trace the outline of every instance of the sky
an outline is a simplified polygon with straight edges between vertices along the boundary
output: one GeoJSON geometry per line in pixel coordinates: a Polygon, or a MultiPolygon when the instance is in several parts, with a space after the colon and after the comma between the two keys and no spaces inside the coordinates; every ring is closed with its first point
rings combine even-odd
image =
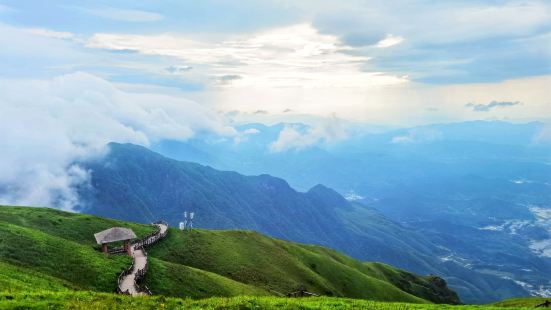
{"type": "Polygon", "coordinates": [[[264,121],[285,119],[289,115],[335,116],[352,121],[399,125],[487,118],[520,120],[551,117],[549,84],[551,80],[551,1],[355,1],[271,1],[60,1],[0,1],[0,75],[9,79],[48,79],[77,72],[84,72],[101,78],[124,90],[169,94],[195,101],[217,112],[240,112],[245,121],[258,119],[257,111],[269,112],[264,121]],[[519,105],[493,105],[488,110],[473,109],[466,105],[487,105],[492,102],[519,102],[519,105]]]}
{"type": "Polygon", "coordinates": [[[200,132],[211,132],[237,141],[246,134],[235,130],[235,123],[258,122],[266,123],[287,122],[322,123],[305,136],[287,127],[273,146],[274,150],[285,150],[288,146],[277,141],[317,141],[327,134],[340,137],[342,123],[378,125],[396,127],[469,120],[550,121],[551,114],[551,1],[458,0],[454,1],[379,1],[273,0],[135,1],[0,0],[0,147],[4,150],[0,156],[0,189],[0,202],[28,204],[58,204],[70,209],[77,199],[73,187],[90,177],[74,162],[102,156],[106,142],[115,141],[148,145],[161,139],[186,140],[200,132]]]}

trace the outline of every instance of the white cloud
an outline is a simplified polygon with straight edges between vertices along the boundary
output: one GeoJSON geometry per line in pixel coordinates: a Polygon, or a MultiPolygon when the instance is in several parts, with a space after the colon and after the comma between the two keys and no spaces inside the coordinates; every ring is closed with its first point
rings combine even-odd
{"type": "MultiPolygon", "coordinates": [[[[551,7],[548,1],[502,1],[490,3],[465,1],[445,2],[415,1],[407,3],[391,1],[374,1],[367,4],[362,0],[347,2],[343,4],[334,4],[324,7],[318,13],[318,17],[315,25],[322,28],[325,32],[343,35],[347,33],[369,33],[383,36],[389,33],[399,34],[416,43],[433,44],[457,43],[497,37],[525,36],[540,28],[548,26],[551,7]]],[[[308,2],[302,6],[311,6],[316,4],[308,2]]]]}
{"type": "MultiPolygon", "coordinates": [[[[509,111],[492,111],[492,117],[504,118],[517,116],[527,118],[549,114],[542,101],[547,97],[545,90],[541,83],[550,79],[546,76],[491,83],[444,85],[430,85],[411,82],[407,75],[402,76],[373,70],[370,66],[370,57],[361,55],[366,47],[356,47],[344,44],[336,34],[322,33],[307,23],[292,26],[275,28],[259,32],[227,37],[215,40],[208,36],[196,37],[184,34],[135,35],[125,34],[95,34],[87,42],[88,47],[113,50],[133,50],[146,55],[172,56],[195,69],[185,73],[188,78],[197,78],[208,85],[203,91],[193,95],[202,101],[214,103],[222,111],[252,112],[261,109],[276,115],[286,109],[291,109],[297,114],[324,115],[336,113],[338,117],[351,120],[409,126],[438,121],[457,121],[481,117],[459,108],[458,103],[518,100],[526,103],[513,114],[509,111]],[[438,112],[426,113],[426,107],[438,107],[438,112]],[[223,76],[234,77],[230,82],[219,79],[223,76]]],[[[409,48],[413,41],[429,43],[447,39],[434,33],[442,29],[425,29],[423,25],[416,25],[422,34],[398,27],[386,30],[387,37],[366,48],[371,51],[377,50],[381,53],[387,53],[387,49],[400,50],[409,48]],[[408,39],[388,33],[403,35],[408,39]]],[[[526,5],[519,13],[538,16],[537,10],[542,5],[526,5]]],[[[505,14],[502,10],[510,12],[510,6],[503,8],[488,9],[493,14],[505,14]]],[[[526,26],[523,31],[541,24],[540,17],[526,26]]],[[[453,14],[445,7],[437,7],[446,14],[453,14]]],[[[475,39],[458,34],[458,40],[475,39]]],[[[455,28],[442,22],[441,28],[455,28]]],[[[439,64],[434,70],[451,64],[439,64]]],[[[386,10],[381,10],[379,16],[385,16],[386,10]]],[[[409,16],[402,24],[408,24],[409,16]]],[[[468,21],[475,17],[465,16],[468,21]]]]}
{"type": "Polygon", "coordinates": [[[243,133],[248,135],[253,134],[257,134],[261,132],[258,129],[254,128],[249,128],[250,129],[246,129],[244,132],[243,130],[243,133]]]}
{"type": "Polygon", "coordinates": [[[76,36],[72,33],[68,32],[64,32],[54,31],[49,29],[39,28],[27,28],[29,29],[24,29],[28,32],[35,35],[47,37],[57,39],[71,39],[75,37],[76,36]]]}
{"type": "Polygon", "coordinates": [[[161,20],[164,18],[163,15],[153,12],[139,10],[123,9],[115,8],[111,7],[91,8],[83,8],[79,7],[74,9],[76,9],[84,12],[91,15],[103,18],[121,21],[130,22],[152,22],[161,20]]]}
{"type": "Polygon", "coordinates": [[[442,139],[442,133],[436,130],[428,128],[424,128],[419,128],[411,129],[404,135],[396,136],[392,138],[390,142],[396,144],[408,144],[419,143],[430,142],[442,139]]]}
{"type": "Polygon", "coordinates": [[[385,48],[389,47],[402,43],[404,40],[404,38],[400,36],[395,36],[391,34],[389,34],[383,39],[376,43],[378,44],[374,45],[378,48],[385,48]]]}
{"type": "Polygon", "coordinates": [[[80,50],[72,39],[77,38],[71,32],[60,32],[42,28],[19,28],[7,25],[0,22],[0,60],[0,67],[2,72],[2,76],[10,76],[9,69],[13,70],[16,76],[28,76],[27,70],[32,69],[32,72],[39,76],[47,68],[59,65],[61,66],[80,62],[86,60],[90,60],[92,57],[80,50]]]}
{"type": "Polygon", "coordinates": [[[1,80],[0,85],[0,158],[0,204],[14,204],[56,206],[69,209],[77,202],[77,198],[74,187],[87,181],[88,172],[79,167],[76,162],[100,156],[104,153],[105,144],[112,141],[137,143],[146,146],[152,142],[163,138],[181,140],[190,139],[197,131],[208,131],[227,136],[233,136],[236,130],[226,125],[225,120],[194,102],[170,96],[147,93],[135,94],[121,91],[105,80],[83,73],[77,73],[48,80],[1,80]]]}
{"type": "MultiPolygon", "coordinates": [[[[196,35],[183,32],[151,33],[150,28],[142,35],[102,33],[85,38],[69,25],[65,29],[75,32],[56,31],[40,28],[32,30],[0,24],[0,68],[3,76],[49,76],[82,70],[89,70],[103,77],[125,83],[123,87],[134,92],[161,92],[209,103],[221,112],[237,110],[250,117],[248,121],[267,120],[274,122],[302,121],[305,117],[335,114],[340,118],[379,124],[410,126],[435,122],[457,121],[485,117],[503,119],[521,118],[526,120],[551,118],[548,96],[549,75],[487,83],[446,85],[410,82],[408,75],[401,76],[403,65],[387,59],[391,73],[377,71],[374,66],[381,55],[395,55],[397,61],[403,59],[401,52],[409,50],[416,60],[421,55],[414,45],[420,44],[421,48],[439,46],[441,50],[427,63],[421,62],[418,66],[438,75],[451,66],[463,70],[460,64],[471,62],[469,50],[461,50],[450,59],[439,52],[456,50],[445,42],[466,41],[503,36],[510,40],[506,34],[517,35],[518,46],[526,46],[535,55],[549,55],[549,35],[531,36],[531,30],[541,28],[547,20],[541,17],[549,12],[549,5],[541,1],[525,3],[506,1],[489,5],[462,2],[430,5],[434,10],[428,10],[424,2],[409,4],[398,11],[396,5],[386,0],[360,4],[352,0],[346,3],[292,2],[300,6],[309,5],[304,23],[247,33],[218,36],[211,33],[196,35]],[[493,101],[520,101],[525,104],[513,109],[494,110],[482,116],[464,108],[466,102],[488,102],[493,101]],[[351,46],[344,43],[345,34],[355,31],[369,34],[372,29],[377,35],[365,46],[351,46]],[[332,18],[338,17],[336,6],[346,11],[333,27],[322,27],[314,20],[315,29],[310,23],[325,8],[332,18]],[[387,34],[401,35],[405,40],[388,48],[375,48],[376,42],[384,42],[387,34]],[[140,53],[111,53],[97,49],[134,50],[140,53]],[[505,22],[517,8],[518,18],[505,22]],[[483,26],[475,31],[477,19],[483,20],[483,26]],[[87,45],[98,49],[83,48],[80,44],[84,38],[87,45]],[[250,114],[258,110],[268,111],[268,115],[250,114]],[[428,106],[439,110],[428,113],[428,106]],[[167,56],[173,57],[146,57],[142,55],[167,56]],[[456,9],[466,14],[455,14],[456,9]],[[283,115],[281,111],[293,110],[283,115]]],[[[509,50],[496,48],[496,52],[508,54],[509,50]]],[[[144,28],[137,27],[133,33],[143,33],[144,28]]],[[[165,31],[180,29],[167,25],[165,31]]],[[[105,27],[106,31],[125,28],[105,27]]]]}
{"type": "MultiPolygon", "coordinates": [[[[537,143],[547,144],[551,144],[551,121],[547,121],[544,125],[540,132],[536,134],[534,138],[534,142],[537,143]]],[[[551,103],[550,106],[551,108],[551,103]]]]}
{"type": "Polygon", "coordinates": [[[258,129],[254,128],[250,128],[243,131],[239,132],[235,135],[233,140],[235,144],[238,144],[243,142],[248,141],[250,135],[255,135],[260,133],[260,131],[258,129]]]}
{"type": "MultiPolygon", "coordinates": [[[[321,34],[309,24],[299,24],[246,35],[232,37],[217,41],[196,39],[191,36],[166,34],[160,35],[94,34],[87,43],[87,47],[114,50],[132,50],[148,55],[157,55],[177,57],[189,63],[209,66],[204,73],[215,77],[224,76],[239,76],[230,83],[223,83],[223,86],[234,88],[265,87],[286,88],[290,87],[303,88],[322,88],[363,87],[374,85],[389,85],[407,82],[404,78],[377,72],[364,72],[361,67],[370,58],[363,56],[356,56],[349,53],[353,48],[343,44],[335,35],[321,34]]],[[[398,43],[400,37],[390,37],[385,44],[389,46],[398,43]]]]}
{"type": "Polygon", "coordinates": [[[343,125],[340,120],[333,116],[322,123],[311,127],[303,128],[296,125],[286,125],[279,134],[278,139],[270,144],[269,148],[271,152],[282,152],[290,150],[300,151],[324,142],[327,143],[331,143],[347,138],[347,133],[343,125]]]}
{"type": "Polygon", "coordinates": [[[551,6],[541,1],[526,2],[518,1],[512,1],[501,5],[485,5],[481,4],[477,5],[441,8],[432,12],[428,11],[424,14],[418,17],[419,20],[430,17],[436,18],[436,23],[431,25],[430,21],[423,24],[428,39],[442,42],[472,40],[500,36],[523,35],[531,32],[548,23],[551,6]]]}

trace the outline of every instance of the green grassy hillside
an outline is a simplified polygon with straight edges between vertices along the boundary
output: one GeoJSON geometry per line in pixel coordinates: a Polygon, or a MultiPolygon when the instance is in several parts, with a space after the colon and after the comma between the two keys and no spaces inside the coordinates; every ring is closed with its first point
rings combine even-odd
{"type": "MultiPolygon", "coordinates": [[[[363,263],[329,249],[278,240],[248,231],[227,231],[195,230],[187,233],[172,228],[167,238],[149,250],[150,258],[150,268],[146,278],[147,284],[155,294],[178,297],[204,298],[214,296],[261,295],[282,295],[304,285],[308,290],[327,296],[359,298],[383,301],[397,301],[415,303],[425,303],[429,300],[437,302],[455,302],[457,297],[444,286],[435,285],[430,279],[421,277],[381,264],[363,263]]],[[[0,291],[15,293],[19,291],[61,291],[82,290],[111,292],[115,290],[117,275],[132,262],[128,256],[106,255],[99,252],[92,233],[114,226],[131,227],[140,237],[154,230],[154,226],[136,224],[43,208],[17,207],[0,207],[0,278],[0,291]]]]}
{"type": "Polygon", "coordinates": [[[374,277],[378,278],[391,283],[397,287],[416,296],[438,303],[449,303],[450,300],[457,300],[457,295],[452,291],[447,289],[445,281],[438,277],[434,276],[419,276],[390,266],[382,263],[366,262],[360,269],[374,277]]]}
{"type": "MultiPolygon", "coordinates": [[[[70,213],[44,208],[18,207],[0,206],[0,267],[4,267],[0,272],[0,290],[11,291],[42,289],[50,290],[73,289],[112,292],[116,289],[117,275],[131,264],[131,257],[118,255],[105,255],[99,251],[99,247],[95,242],[93,233],[115,226],[131,227],[139,237],[155,230],[153,226],[130,223],[81,214],[70,213]]],[[[163,283],[160,293],[178,296],[187,296],[197,298],[211,296],[233,296],[241,294],[254,295],[268,295],[266,291],[240,283],[209,272],[151,259],[151,266],[156,272],[148,277],[154,283],[163,283]]]]}
{"type": "MultiPolygon", "coordinates": [[[[288,309],[298,310],[313,309],[327,309],[338,310],[353,309],[388,310],[501,310],[505,308],[492,305],[468,305],[460,306],[446,305],[395,303],[331,297],[301,298],[259,297],[243,296],[226,298],[218,297],[196,300],[165,297],[164,296],[136,297],[93,292],[76,292],[72,291],[64,292],[52,292],[43,291],[34,293],[21,293],[13,294],[0,292],[0,309],[92,309],[96,310],[129,309],[187,309],[209,309],[242,310],[265,309],[271,310],[288,309]]],[[[516,307],[515,309],[534,309],[531,307],[516,307]]]]}
{"type": "Polygon", "coordinates": [[[528,308],[533,308],[542,303],[548,300],[551,301],[551,297],[546,298],[538,297],[533,297],[531,298],[514,298],[501,301],[493,304],[495,306],[513,308],[525,307],[528,308]]]}
{"type": "Polygon", "coordinates": [[[445,287],[434,285],[430,279],[417,276],[383,264],[365,264],[332,250],[323,247],[299,244],[266,237],[255,232],[229,230],[225,231],[199,230],[182,232],[173,229],[162,245],[151,249],[150,254],[163,260],[210,271],[244,283],[263,288],[277,295],[283,295],[303,285],[310,291],[323,295],[394,301],[423,302],[418,296],[437,302],[458,302],[457,296],[445,287]]]}
{"type": "Polygon", "coordinates": [[[76,288],[103,291],[114,291],[117,276],[123,269],[131,264],[131,259],[126,256],[106,256],[93,248],[73,241],[47,234],[37,230],[2,222],[0,222],[0,261],[55,277],[73,284],[76,288]]]}
{"type": "Polygon", "coordinates": [[[65,291],[76,288],[73,285],[60,279],[22,267],[18,267],[4,262],[0,262],[0,291],[7,293],[12,293],[24,291],[35,291],[39,290],[58,291],[65,291]]]}
{"type": "Polygon", "coordinates": [[[138,235],[145,235],[156,230],[153,226],[138,224],[83,214],[66,212],[54,209],[46,208],[23,207],[7,206],[0,206],[0,221],[10,223],[15,225],[34,229],[50,235],[59,237],[85,245],[97,245],[92,234],[111,227],[118,226],[122,226],[130,228],[138,235]]]}
{"type": "Polygon", "coordinates": [[[200,298],[205,298],[215,296],[259,295],[270,295],[268,292],[262,289],[233,280],[214,273],[179,264],[176,264],[164,261],[151,257],[147,280],[147,285],[153,290],[155,294],[170,296],[200,298]]]}

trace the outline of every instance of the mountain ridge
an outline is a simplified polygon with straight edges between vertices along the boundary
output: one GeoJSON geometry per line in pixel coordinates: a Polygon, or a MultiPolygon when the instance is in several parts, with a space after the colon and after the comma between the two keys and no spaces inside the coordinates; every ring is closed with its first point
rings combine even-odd
{"type": "Polygon", "coordinates": [[[470,270],[453,262],[439,260],[450,254],[433,244],[423,235],[389,220],[373,209],[359,204],[347,201],[334,191],[322,186],[315,186],[306,192],[297,192],[284,180],[266,175],[246,176],[230,171],[219,171],[210,167],[168,159],[145,148],[127,144],[110,144],[111,152],[103,159],[82,164],[91,174],[91,187],[83,188],[80,192],[82,204],[78,210],[82,212],[141,222],[150,222],[158,218],[167,218],[174,226],[183,219],[183,211],[196,211],[195,224],[200,227],[222,229],[236,228],[254,230],[277,238],[331,247],[363,260],[380,261],[422,274],[445,275],[449,282],[467,302],[499,300],[512,294],[525,294],[522,288],[511,281],[503,280],[491,275],[477,274],[474,279],[470,270]]]}

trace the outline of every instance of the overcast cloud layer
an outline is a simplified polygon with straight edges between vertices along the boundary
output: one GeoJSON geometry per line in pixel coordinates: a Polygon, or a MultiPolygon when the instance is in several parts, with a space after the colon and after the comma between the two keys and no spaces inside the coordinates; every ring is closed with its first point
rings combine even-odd
{"type": "MultiPolygon", "coordinates": [[[[74,185],[86,183],[89,175],[74,162],[102,155],[107,141],[130,142],[146,145],[160,139],[184,140],[203,130],[231,137],[238,143],[250,133],[236,133],[220,115],[229,115],[234,121],[275,123],[281,121],[306,122],[317,119],[317,124],[308,130],[288,125],[269,147],[272,152],[298,151],[318,144],[341,140],[346,137],[345,122],[398,126],[480,119],[523,121],[551,120],[551,2],[542,0],[450,1],[327,0],[203,1],[137,1],[119,0],[76,3],[69,0],[38,1],[0,0],[0,159],[0,203],[73,206],[76,200],[74,185]]],[[[414,133],[396,138],[395,143],[413,143],[426,133],[414,133]]],[[[540,140],[548,139],[549,125],[540,140]]]]}

